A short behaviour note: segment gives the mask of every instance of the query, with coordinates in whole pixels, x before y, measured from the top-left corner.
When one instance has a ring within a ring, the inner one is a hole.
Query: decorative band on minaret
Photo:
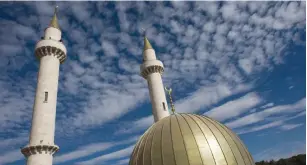
[[[141,76],[145,79],[147,80],[149,89],[150,97],[152,105],[152,110],[155,122],[159,121],[161,119],[170,115],[168,109],[164,88],[162,80],[162,75],[164,71],[164,67],[162,62],[158,60],[157,60],[154,49],[152,47],[146,36],[145,35],[144,40],[143,62],[143,63],[140,68]]]
[[[56,113],[57,94],[58,90],[59,70],[60,63],[64,62],[66,58],[66,48],[62,41],[61,36],[61,31],[57,19],[57,8],[55,8],[54,14],[49,26],[45,31],[44,36],[36,45],[35,50],[35,55],[40,62],[39,67],[37,87],[36,92],[33,110],[32,121],[30,136],[28,145],[21,149],[22,154],[27,158],[27,165],[52,165],[53,159],[53,154],[59,150],[58,146],[54,144],[55,125]]]

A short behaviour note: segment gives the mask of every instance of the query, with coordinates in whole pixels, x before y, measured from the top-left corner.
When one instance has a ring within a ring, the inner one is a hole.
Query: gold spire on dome
[[[165,86],[165,89],[168,93],[171,106],[171,110],[174,115],[175,111],[175,110],[173,102],[171,92],[172,94],[172,90],[170,87],[168,90]]]
[[[60,30],[60,29],[57,18],[56,13],[57,15],[57,10],[58,6],[56,6],[54,12],[54,14],[50,23],[50,27],[52,27],[56,28]]]

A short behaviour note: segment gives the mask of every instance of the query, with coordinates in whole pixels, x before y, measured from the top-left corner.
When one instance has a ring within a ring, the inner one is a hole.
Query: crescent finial
[[[166,86],[165,89],[168,93],[171,106],[171,110],[174,115],[175,111],[175,108],[173,102],[171,92],[172,94],[172,88],[169,88],[169,90]]]

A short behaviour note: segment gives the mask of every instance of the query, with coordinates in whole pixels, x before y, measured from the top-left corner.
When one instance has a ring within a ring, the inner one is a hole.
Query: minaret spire
[[[153,49],[148,39],[146,34],[146,30],[145,29],[141,29],[143,30],[144,42],[144,51],[148,49]]]
[[[163,63],[156,58],[155,52],[147,38],[145,32],[144,35],[144,44],[143,59],[143,63],[140,68],[141,73],[142,77],[148,81],[148,82],[150,97],[152,105],[152,111],[154,118],[155,123],[165,117],[169,116],[170,114],[167,103],[166,99],[165,92],[161,75],[163,74],[164,70],[164,68]]]
[[[144,51],[148,49],[153,49],[147,37],[145,35],[144,37]]]
[[[59,24],[58,23],[57,14],[57,10],[58,6],[56,6],[54,10],[54,13],[52,19],[50,23],[50,27],[52,27],[56,28],[60,30]]]
[[[56,145],[54,141],[55,131],[56,110],[58,87],[59,74],[59,70],[60,64],[65,61],[67,52],[66,48],[61,39],[62,32],[60,31],[56,16],[56,9],[49,27],[47,27],[44,33],[44,37],[36,44],[35,49],[35,55],[39,61],[39,69],[37,81],[37,85],[34,104],[33,109],[32,121],[29,142],[25,147],[21,149],[22,154],[26,157],[27,161],[26,165],[52,165],[53,159],[53,154],[59,150],[59,146]]]

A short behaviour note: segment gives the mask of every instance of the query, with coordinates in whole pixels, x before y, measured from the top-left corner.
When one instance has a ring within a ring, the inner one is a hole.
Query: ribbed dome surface
[[[157,122],[150,127],[138,141],[132,153],[129,165],[253,165],[255,164],[250,154],[247,149],[235,133],[234,133],[228,128],[222,124],[208,117],[190,114],[175,114],[165,118]]]

